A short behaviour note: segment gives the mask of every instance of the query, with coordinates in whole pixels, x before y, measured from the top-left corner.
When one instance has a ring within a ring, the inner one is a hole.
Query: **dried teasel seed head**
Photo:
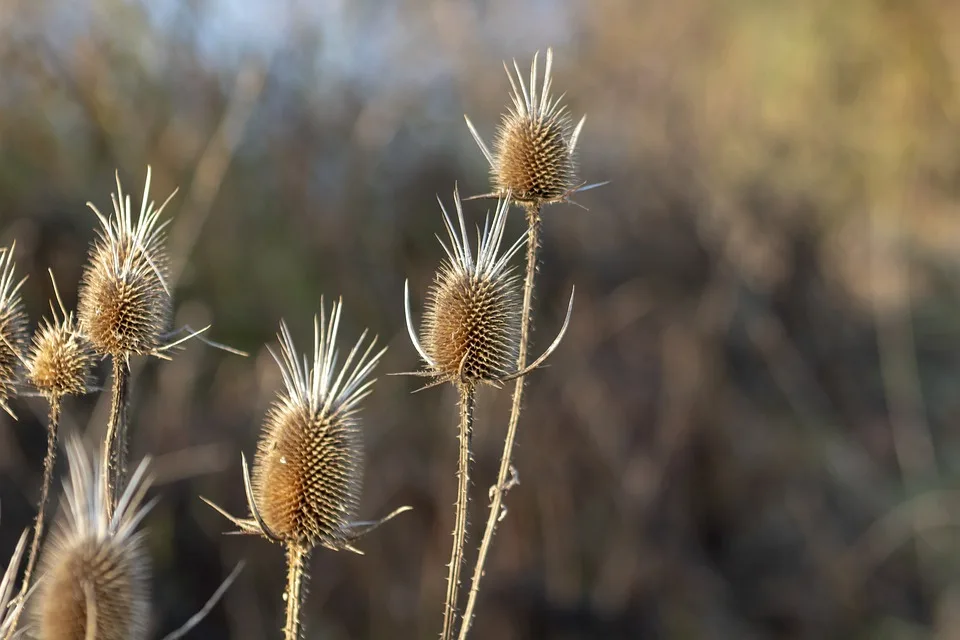
[[[41,640],[83,640],[92,637],[102,640],[142,640],[148,634],[150,567],[142,533],[136,530],[151,505],[143,506],[143,498],[150,481],[145,479],[146,461],[138,467],[121,497],[113,517],[107,518],[102,475],[98,463],[90,458],[79,443],[73,441],[68,446],[69,481],[65,487],[65,504],[59,528],[47,543],[42,558],[42,578],[32,603],[35,628]]]
[[[153,201],[148,201],[151,171],[148,167],[139,218],[134,224],[129,194],[124,196],[118,177],[116,194],[111,194],[115,214],[108,219],[93,204],[87,203],[100,219],[99,237],[91,249],[88,265],[84,269],[78,304],[78,317],[83,331],[99,354],[116,356],[145,355],[153,352],[161,346],[161,337],[169,325],[172,302],[166,283],[167,256],[163,245],[166,222],[160,223],[158,217],[175,192],[156,210]]]
[[[537,206],[550,202],[562,200],[577,189],[576,145],[584,118],[574,128],[567,106],[560,104],[563,96],[555,97],[550,96],[552,80],[552,50],[548,49],[542,86],[538,87],[537,70],[537,55],[533,57],[528,87],[515,60],[516,80],[507,67],[507,73],[513,91],[511,96],[513,105],[503,116],[495,135],[492,153],[486,146],[467,118],[471,132],[489,162],[494,190],[501,195],[510,191],[515,202]]]
[[[81,333],[72,313],[63,313],[62,319],[53,308],[53,318],[45,320],[34,335],[33,342],[27,360],[27,378],[36,389],[49,398],[56,399],[66,395],[82,395],[90,384],[95,355],[90,344]]]
[[[15,279],[14,244],[9,247],[0,249],[0,408],[10,412],[7,402],[15,393],[24,354],[28,344],[27,315],[19,292],[26,277],[19,280]]]
[[[475,261],[470,247],[459,194],[455,191],[454,196],[459,232],[455,228],[441,201],[441,207],[450,242],[449,247],[441,240],[448,259],[442,265],[427,295],[419,340],[414,342],[431,371],[438,377],[458,384],[494,381],[511,373],[515,368],[519,344],[522,304],[519,282],[508,262],[524,244],[527,235],[521,236],[506,252],[500,253],[510,201],[509,196],[499,202],[492,224],[488,217],[478,240],[477,255]],[[408,329],[414,337],[408,314]]]
[[[271,535],[290,545],[310,548],[320,545],[335,549],[343,548],[351,538],[350,528],[359,507],[363,469],[363,451],[358,412],[360,403],[371,391],[374,380],[368,378],[386,349],[374,352],[376,337],[365,346],[367,331],[361,335],[342,365],[338,365],[336,342],[343,303],[332,304],[329,322],[322,309],[319,322],[315,317],[313,363],[298,355],[286,323],[280,326],[280,355],[273,354],[281,369],[285,386],[267,416],[254,463],[252,484],[254,504]]]

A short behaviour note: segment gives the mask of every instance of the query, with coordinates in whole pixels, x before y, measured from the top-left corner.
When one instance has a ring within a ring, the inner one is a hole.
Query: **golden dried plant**
[[[164,230],[169,221],[159,222],[159,216],[176,191],[157,209],[149,198],[151,171],[148,166],[146,180],[138,219],[134,223],[129,193],[125,196],[117,175],[117,194],[111,194],[114,212],[112,217],[105,216],[91,203],[87,203],[102,224],[83,273],[78,302],[78,315],[83,331],[99,354],[123,358],[154,353],[161,345],[162,334],[168,329],[171,312],[171,298],[166,282],[167,256],[164,246]]]
[[[509,199],[501,199],[491,224],[488,216],[478,240],[476,259],[471,249],[459,194],[454,190],[457,225],[456,229],[445,206],[440,203],[450,244],[440,241],[447,258],[441,265],[427,294],[419,340],[415,337],[409,310],[409,288],[406,293],[408,329],[411,339],[428,367],[428,372],[442,382],[472,384],[497,381],[509,375],[515,368],[521,321],[521,299],[518,279],[509,263],[523,245],[526,236],[521,237],[504,252],[500,252],[509,210]]]
[[[54,403],[66,395],[80,395],[85,393],[91,381],[91,372],[96,360],[92,346],[81,331],[73,313],[66,311],[57,293],[59,311],[51,304],[52,318],[45,319],[34,335],[32,344],[27,359],[27,379],[38,391]]]
[[[15,280],[14,245],[0,249],[0,407],[16,419],[7,401],[16,394],[23,359],[28,343],[27,315],[20,294],[20,290],[27,277]]]
[[[314,319],[314,347],[311,361],[298,353],[286,323],[280,325],[280,355],[270,350],[281,371],[284,387],[265,418],[251,479],[246,460],[242,458],[244,484],[251,518],[235,518],[207,500],[208,504],[234,523],[242,533],[261,535],[287,547],[288,580],[284,598],[287,604],[285,637],[291,640],[300,637],[301,625],[299,612],[307,576],[306,563],[315,546],[359,552],[351,543],[364,534],[409,508],[403,506],[377,522],[355,522],[360,496],[363,471],[363,451],[359,415],[360,403],[371,391],[375,380],[369,377],[386,349],[375,351],[376,337],[365,346],[367,334],[364,330],[341,366],[338,362],[337,338],[343,303],[333,303],[328,320],[321,301],[321,316]]]
[[[76,440],[68,445],[69,480],[65,487],[65,503],[59,528],[46,544],[41,568],[43,576],[32,604],[35,628],[40,640],[139,640],[147,637],[150,599],[150,564],[144,538],[137,528],[152,505],[142,503],[150,482],[146,476],[147,460],[140,464],[120,498],[112,517],[108,515],[99,460],[92,459]]]
[[[511,97],[513,104],[503,115],[495,134],[492,152],[487,146],[468,117],[464,116],[471,133],[490,165],[491,180],[494,191],[491,195],[503,196],[509,191],[514,201],[529,206],[541,206],[547,203],[565,200],[582,185],[577,183],[576,146],[586,115],[574,127],[567,106],[561,103],[563,96],[551,97],[553,51],[548,48],[542,86],[538,87],[537,63],[538,53],[533,56],[528,87],[515,60],[516,79],[504,63],[512,89]]]

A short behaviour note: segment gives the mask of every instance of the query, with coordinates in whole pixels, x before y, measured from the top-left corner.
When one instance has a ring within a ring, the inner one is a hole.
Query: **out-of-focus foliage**
[[[573,324],[549,367],[532,375],[515,459],[521,476],[492,552],[475,628],[476,638],[951,638],[960,616],[960,548],[957,544],[960,386],[960,210],[960,6],[945,0],[889,1],[637,0],[337,2],[202,0],[183,2],[8,0],[0,4],[0,241],[17,240],[19,268],[33,274],[23,292],[35,324],[52,294],[44,269],[52,266],[69,307],[96,222],[85,201],[107,208],[115,169],[134,193],[149,162],[157,194],[181,186],[168,211],[177,326],[213,323],[212,338],[252,352],[247,360],[192,343],[171,362],[143,366],[134,383],[134,455],[155,454],[160,502],[146,523],[155,569],[157,637],[192,615],[240,557],[251,563],[196,637],[256,639],[278,635],[283,555],[264,541],[221,537],[230,526],[197,499],[201,493],[236,513],[245,508],[238,452],[252,453],[262,418],[281,382],[266,348],[281,317],[306,341],[321,296],[343,295],[349,327],[369,326],[391,345],[381,370],[410,371],[418,358],[403,336],[402,281],[425,292],[440,254],[433,234],[443,230],[435,193],[487,191],[485,162],[462,121],[465,111],[488,140],[509,97],[501,59],[527,65],[534,50],[555,47],[554,86],[587,121],[578,149],[583,178],[612,184],[579,196],[589,212],[571,205],[547,210],[536,325],[540,341],[558,327],[571,284],[578,286]],[[418,380],[383,376],[365,408],[367,467],[361,517],[377,517],[400,503],[416,508],[362,541],[365,557],[318,552],[306,611],[312,638],[429,638],[439,627],[455,487],[455,399],[439,389],[410,396]],[[1,558],[32,515],[43,453],[42,402],[18,400],[19,422],[0,424]],[[494,479],[508,410],[505,396],[484,393],[478,414],[474,524],[483,522],[488,484]],[[94,397],[66,403],[64,428],[102,434],[107,406]],[[485,205],[473,202],[467,213],[478,221]],[[508,235],[524,228],[516,214]]]

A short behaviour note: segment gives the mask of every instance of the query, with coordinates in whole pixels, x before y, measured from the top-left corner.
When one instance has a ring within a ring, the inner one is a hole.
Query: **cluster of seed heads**
[[[510,192],[514,201],[522,204],[536,206],[565,199],[577,189],[576,148],[580,132],[585,121],[585,115],[574,128],[566,105],[561,104],[562,96],[551,97],[553,51],[548,48],[542,85],[538,89],[537,55],[533,57],[528,86],[514,60],[515,78],[504,64],[513,91],[511,98],[513,104],[503,116],[494,138],[493,151],[489,149],[467,116],[466,122],[474,138],[490,165],[491,179],[495,193],[502,196]]]
[[[64,487],[65,503],[58,529],[47,543],[43,557],[43,577],[32,605],[36,628],[42,640],[83,640],[91,637],[100,640],[141,640],[147,636],[150,598],[150,570],[148,553],[138,526],[152,505],[142,503],[150,481],[146,477],[146,460],[136,469],[111,518],[106,517],[105,495],[99,461],[89,456],[77,442],[73,440],[68,447],[69,480]]]
[[[159,222],[160,214],[175,192],[157,209],[149,199],[151,173],[148,169],[138,221],[134,222],[129,194],[124,196],[118,177],[116,194],[112,194],[114,215],[108,219],[91,203],[87,203],[100,220],[99,238],[92,247],[88,263],[84,270],[78,299],[78,317],[85,334],[98,354],[124,357],[154,353],[161,345],[162,336],[169,326],[171,312],[171,297],[166,284],[167,258],[163,245],[165,228],[169,221]]]

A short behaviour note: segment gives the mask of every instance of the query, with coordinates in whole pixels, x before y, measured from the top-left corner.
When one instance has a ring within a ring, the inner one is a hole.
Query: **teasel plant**
[[[0,407],[14,419],[18,418],[9,405],[9,400],[17,394],[21,376],[23,362],[29,339],[27,314],[20,293],[23,284],[27,280],[26,276],[18,280],[15,275],[15,264],[14,260],[15,242],[8,247],[0,248]]]
[[[32,344],[24,362],[27,381],[48,401],[49,409],[47,429],[47,443],[40,494],[29,553],[21,584],[19,597],[24,598],[30,587],[32,575],[36,564],[44,530],[45,518],[56,458],[58,432],[63,398],[68,395],[82,395],[90,389],[92,368],[95,356],[87,340],[80,332],[73,314],[65,309],[51,271],[51,279],[58,307],[51,302],[51,316],[43,322],[34,335]],[[10,634],[0,635],[4,639],[11,637],[20,614],[13,617]]]
[[[285,602],[284,639],[295,640],[303,636],[301,610],[309,577],[308,560],[314,548],[322,547],[335,551],[346,550],[362,554],[353,544],[362,536],[410,508],[404,505],[377,521],[357,521],[363,474],[363,450],[359,404],[371,393],[375,380],[370,376],[387,348],[376,350],[376,338],[367,341],[367,330],[362,333],[343,362],[339,364],[337,341],[343,301],[334,302],[327,318],[322,299],[319,321],[315,316],[312,361],[298,352],[286,323],[280,322],[280,353],[270,350],[281,371],[284,386],[265,418],[251,474],[245,456],[241,458],[244,485],[250,517],[236,518],[208,500],[203,500],[238,527],[237,533],[259,535],[286,548],[287,578],[283,598]]]
[[[475,258],[471,248],[459,193],[456,187],[453,196],[457,222],[456,227],[442,201],[440,205],[449,243],[439,240],[446,255],[427,294],[418,338],[412,318],[410,303],[409,280],[405,286],[405,318],[410,339],[425,364],[425,370],[414,374],[434,378],[426,387],[451,382],[458,394],[459,418],[458,433],[459,447],[456,509],[441,638],[448,640],[456,634],[460,580],[467,531],[468,495],[476,389],[479,384],[499,386],[540,366],[559,344],[568,326],[573,299],[571,295],[567,318],[556,340],[538,360],[523,369],[515,368],[521,337],[520,283],[510,263],[528,238],[523,235],[501,252],[510,204],[510,191],[499,201],[492,222],[488,214],[478,238]]]
[[[551,94],[553,51],[548,48],[542,82],[538,85],[538,52],[533,58],[527,84],[517,63],[513,62],[514,74],[504,65],[512,90],[511,105],[503,115],[494,136],[493,149],[487,146],[468,116],[464,118],[472,136],[489,164],[492,192],[467,199],[498,197],[519,205],[525,210],[527,225],[526,271],[524,276],[521,317],[516,362],[516,369],[526,371],[532,324],[532,305],[542,224],[541,211],[549,204],[570,202],[573,195],[608,183],[585,184],[578,179],[576,149],[586,116],[574,124],[568,108],[563,102],[564,95],[556,96]],[[516,376],[510,415],[496,483],[491,488],[491,503],[472,578],[459,635],[460,640],[466,640],[474,614],[481,580],[497,525],[507,513],[503,504],[505,493],[519,481],[512,459],[523,398],[525,376]]]
[[[83,272],[78,298],[78,318],[81,329],[100,358],[110,358],[112,366],[111,406],[103,448],[104,489],[107,493],[106,508],[111,511],[115,506],[118,487],[124,483],[127,465],[130,365],[132,356],[152,356],[167,358],[170,350],[204,330],[191,333],[184,338],[166,343],[172,312],[172,297],[167,281],[168,258],[165,247],[165,230],[170,220],[160,221],[160,215],[176,193],[175,189],[158,208],[149,197],[152,169],[148,166],[138,219],[134,220],[129,194],[124,194],[118,175],[116,179],[117,191],[112,195],[113,215],[107,217],[91,202],[86,203],[99,219],[100,227]]]
[[[31,602],[34,631],[39,640],[73,640],[80,639],[115,640],[143,640],[149,632],[150,597],[150,561],[140,524],[156,501],[144,502],[150,482],[147,472],[149,461],[145,460],[137,467],[118,499],[115,510],[108,512],[104,487],[105,477],[100,471],[101,461],[87,453],[79,440],[73,439],[67,444],[68,479],[65,483],[63,505],[58,527],[45,544],[41,569],[42,576]]]

